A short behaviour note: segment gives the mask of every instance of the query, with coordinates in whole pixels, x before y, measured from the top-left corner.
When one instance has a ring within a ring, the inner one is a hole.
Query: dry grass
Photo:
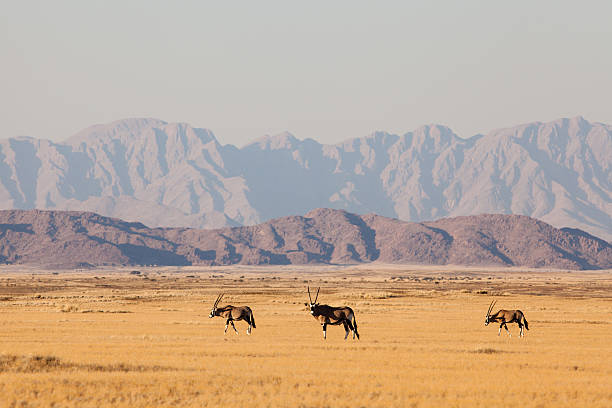
[[[612,275],[551,272],[408,269],[370,266],[366,268],[289,268],[141,269],[148,279],[122,271],[95,271],[95,275],[33,271],[26,275],[13,270],[0,277],[0,407],[180,407],[435,407],[439,406],[610,407],[612,398]],[[361,341],[343,341],[343,328],[330,327],[327,341],[323,341],[321,329],[305,310],[305,286],[321,287],[320,302],[351,305],[356,312]],[[219,291],[227,292],[225,302],[252,306],[258,328],[246,337],[244,321],[236,324],[241,334],[223,334],[224,321],[207,317],[212,302]],[[484,314],[493,292],[499,294],[498,307],[523,309],[531,328],[521,340],[516,325],[510,327],[513,337],[497,336],[497,327],[484,327]]]
[[[10,372],[23,373],[37,373],[62,370],[62,371],[69,370],[92,371],[97,372],[113,372],[117,371],[122,372],[165,371],[173,371],[172,368],[158,366],[128,365],[122,363],[109,365],[91,364],[77,364],[63,361],[54,356],[32,355],[27,356],[7,355],[0,355],[0,373]]]

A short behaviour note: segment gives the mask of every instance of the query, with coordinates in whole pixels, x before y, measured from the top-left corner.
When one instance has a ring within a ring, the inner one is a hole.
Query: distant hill
[[[520,214],[535,217],[558,227],[578,228],[612,242],[612,126],[575,117],[546,123],[536,122],[493,131],[466,139],[460,138],[445,126],[428,125],[401,135],[379,132],[333,145],[323,145],[311,139],[300,140],[288,133],[261,138],[241,148],[220,144],[211,131],[180,123],[168,123],[155,119],[129,119],[91,127],[60,143],[24,137],[0,140],[0,208],[91,211],[156,227],[180,227],[213,228],[256,224],[279,217],[302,214],[319,207],[342,209],[359,214],[374,213],[408,222],[486,213]]]
[[[149,228],[140,223],[132,223],[87,212],[27,210],[0,210],[0,263],[27,264],[66,268],[107,265],[162,265],[301,264],[320,263],[347,264],[373,262],[440,265],[444,264],[543,267],[569,269],[589,269],[612,268],[612,245],[577,229],[558,229],[546,223],[526,216],[510,215],[484,215],[448,218],[422,223],[407,222],[371,214],[361,216],[341,210],[316,209],[303,216],[291,216],[274,219],[260,225],[209,230],[178,228]]]

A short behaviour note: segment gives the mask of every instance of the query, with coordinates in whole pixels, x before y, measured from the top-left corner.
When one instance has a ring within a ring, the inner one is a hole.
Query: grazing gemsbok
[[[355,335],[359,340],[359,334],[357,330],[357,325],[354,313],[351,308],[346,306],[342,307],[334,307],[327,305],[321,305],[317,303],[320,287],[318,290],[314,302],[312,300],[308,286],[308,292],[310,303],[304,305],[309,306],[311,315],[322,325],[324,338],[326,340],[326,331],[327,325],[338,325],[343,324],[345,331],[345,341],[349,335],[349,331],[353,331],[353,339],[355,339]]]
[[[496,301],[492,301],[487,312],[485,323],[485,326],[492,322],[495,323],[500,323],[499,331],[498,332],[498,337],[501,333],[502,326],[504,327],[510,337],[511,335],[506,324],[509,323],[517,323],[520,329],[520,337],[524,337],[524,332],[523,327],[529,330],[527,321],[522,311],[518,310],[500,310],[496,313],[492,315],[490,313],[495,305]]]
[[[227,331],[229,323],[237,334],[238,334],[233,321],[245,320],[249,325],[246,334],[250,336],[252,328],[256,328],[254,317],[251,309],[247,306],[237,306],[228,305],[221,307],[217,307],[224,294],[220,294],[216,300],[211,311],[209,318],[212,318],[216,316],[220,316],[226,318],[226,321],[224,335]]]

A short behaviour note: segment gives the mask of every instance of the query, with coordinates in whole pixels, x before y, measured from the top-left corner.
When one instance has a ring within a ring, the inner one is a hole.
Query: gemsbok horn
[[[224,294],[220,294],[217,298],[210,313],[209,318],[212,318],[218,316],[226,318],[224,335],[227,331],[229,323],[237,334],[239,334],[235,327],[234,322],[235,321],[243,320],[249,324],[246,334],[250,336],[252,328],[256,328],[254,317],[251,309],[247,306],[236,306],[228,305],[221,307],[217,307]]]
[[[511,335],[506,324],[509,323],[517,323],[519,327],[520,331],[519,337],[524,337],[524,332],[523,327],[529,330],[527,321],[522,311],[518,310],[500,310],[494,314],[490,314],[492,310],[496,303],[496,301],[492,301],[488,309],[485,322],[485,327],[490,323],[500,323],[499,331],[498,332],[498,337],[501,333],[502,326],[504,327],[510,337]]]
[[[320,288],[318,288],[314,303],[312,300],[309,288],[308,286],[308,292],[310,303],[305,303],[306,306],[309,306],[311,315],[322,325],[324,339],[326,339],[326,333],[327,325],[338,325],[343,324],[345,331],[345,341],[352,330],[353,334],[353,339],[355,339],[355,335],[359,340],[359,334],[357,330],[357,325],[354,312],[349,306],[338,307],[334,307],[327,305],[323,305],[316,303],[318,298]]]

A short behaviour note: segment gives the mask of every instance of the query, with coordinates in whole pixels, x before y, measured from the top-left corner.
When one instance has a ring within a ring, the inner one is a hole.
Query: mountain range
[[[608,241],[612,241],[612,126],[575,117],[546,123],[536,122],[498,130],[464,139],[442,125],[427,125],[402,135],[380,132],[332,145],[325,145],[311,139],[300,140],[288,133],[262,137],[242,147],[221,144],[209,130],[149,118],[124,120],[88,128],[62,142],[26,137],[16,137],[0,140],[0,208],[90,211],[155,227],[216,228],[258,224],[275,218],[305,213],[320,207],[340,209],[359,214],[373,213],[406,221],[418,222],[440,218],[492,213],[528,215],[559,227],[578,228]]]
[[[140,223],[132,223],[87,212],[28,210],[0,210],[0,262],[10,264],[26,264],[59,268],[122,265],[221,265],[244,264],[254,265],[319,264],[352,264],[373,262],[408,264],[542,267],[566,269],[612,269],[612,244],[576,229],[557,229],[546,223],[526,216],[498,214],[447,218],[423,223],[406,222],[373,214],[359,215],[340,210],[320,208],[303,215],[277,218],[258,225],[208,230],[181,228],[149,228]]]

